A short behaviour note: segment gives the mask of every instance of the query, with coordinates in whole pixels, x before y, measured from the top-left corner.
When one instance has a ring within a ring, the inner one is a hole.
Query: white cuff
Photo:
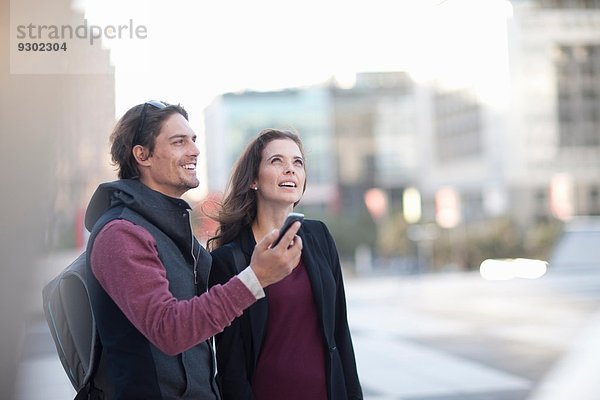
[[[248,289],[250,290],[257,300],[265,297],[265,293],[259,281],[251,267],[247,267],[237,275],[237,276]]]

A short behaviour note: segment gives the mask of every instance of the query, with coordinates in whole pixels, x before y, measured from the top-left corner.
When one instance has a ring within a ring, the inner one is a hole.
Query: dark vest
[[[94,315],[103,349],[101,361],[109,375],[107,377],[114,389],[114,393],[105,393],[105,399],[205,399],[216,400],[220,398],[214,377],[215,373],[214,356],[210,342],[203,342],[179,355],[173,356],[166,355],[146,339],[129,321],[99,284],[89,269],[86,278],[88,282]],[[206,285],[211,262],[210,255],[196,240],[192,235],[188,211],[176,206],[167,215],[173,225],[184,227],[189,230],[189,234],[173,235],[169,236],[143,216],[122,204],[108,211],[110,218],[102,218],[94,225],[87,253],[89,257],[95,236],[105,224],[114,219],[125,219],[146,229],[153,237],[157,244],[159,257],[165,267],[170,290],[174,297],[180,300],[189,299],[206,290]],[[118,259],[118,249],[115,249],[115,259]],[[189,242],[183,242],[186,235]]]

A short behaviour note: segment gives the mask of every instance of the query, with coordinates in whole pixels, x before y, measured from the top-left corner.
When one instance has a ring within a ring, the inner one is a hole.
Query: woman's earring
[[[258,191],[258,187],[256,187],[252,188],[256,191]]]

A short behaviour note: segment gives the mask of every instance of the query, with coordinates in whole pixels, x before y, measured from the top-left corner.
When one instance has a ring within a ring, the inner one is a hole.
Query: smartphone
[[[304,218],[304,214],[292,212],[292,213],[288,214],[280,230],[279,236],[277,238],[271,245],[271,247],[274,247],[279,243],[283,236],[294,222],[297,221],[303,222]]]

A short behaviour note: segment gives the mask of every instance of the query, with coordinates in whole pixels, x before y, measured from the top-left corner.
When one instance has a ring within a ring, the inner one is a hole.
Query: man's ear
[[[139,145],[137,145],[132,149],[132,153],[138,164],[143,165],[141,166],[146,166],[150,165],[150,162],[148,161],[149,157],[149,153],[148,149],[143,146]]]

